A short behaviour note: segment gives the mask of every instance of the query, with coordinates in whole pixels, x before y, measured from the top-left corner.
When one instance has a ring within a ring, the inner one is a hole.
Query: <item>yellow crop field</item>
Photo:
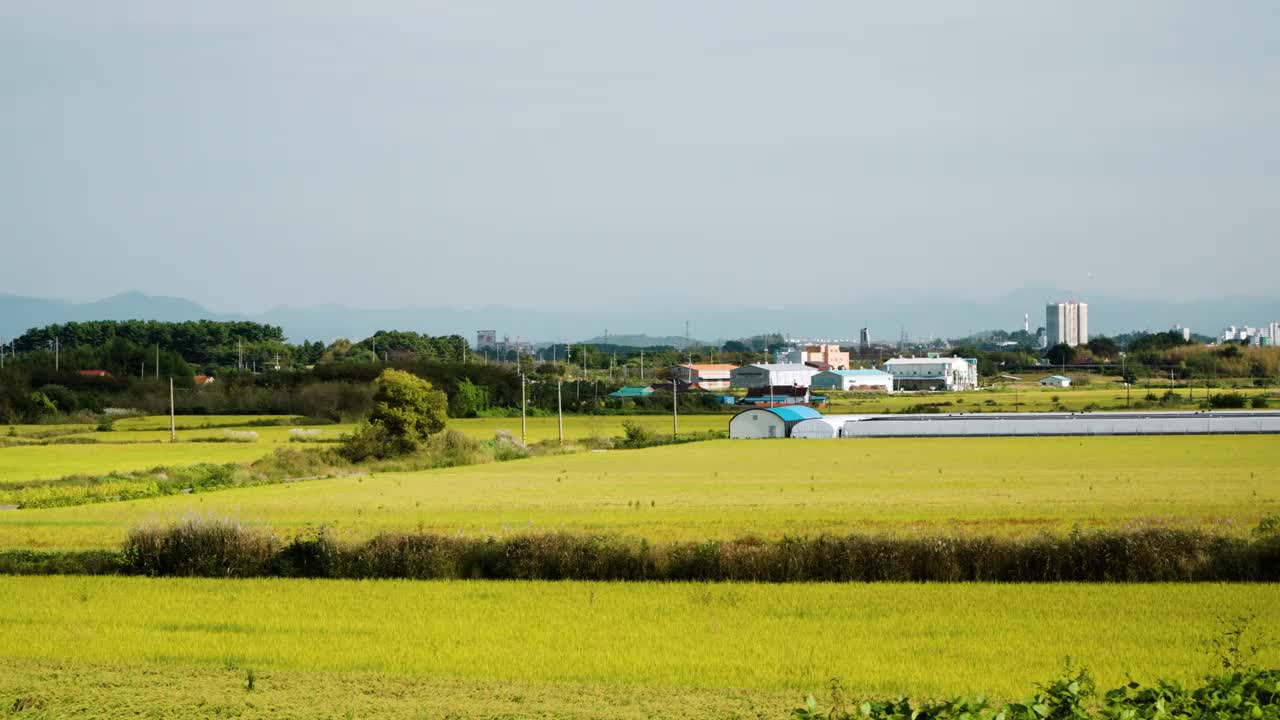
[[[1228,534],[1244,534],[1263,516],[1280,513],[1280,461],[1273,436],[980,438],[714,441],[639,450],[594,452],[438,470],[323,480],[64,508],[0,512],[0,547],[113,547],[122,541],[129,527],[148,520],[169,520],[192,514],[226,516],[271,527],[284,534],[325,523],[346,538],[363,538],[384,530],[425,530],[468,534],[558,530],[620,533],[657,539],[694,539],[860,532],[913,533],[967,532],[1010,536],[1083,527],[1118,527],[1137,519],[1205,527]]]
[[[152,683],[151,674],[222,673],[221,685],[237,690],[232,701],[268,708],[270,696],[245,692],[246,670],[262,674],[261,691],[308,702],[300,687],[327,682],[324,674],[401,676],[432,681],[508,684],[526,694],[527,711],[542,710],[541,688],[562,695],[562,684],[595,689],[597,696],[689,689],[757,703],[767,717],[781,717],[808,692],[823,695],[833,677],[857,695],[989,693],[998,698],[1014,698],[1058,673],[1066,656],[1090,668],[1104,686],[1163,676],[1187,681],[1213,668],[1201,643],[1219,630],[1214,615],[1254,613],[1260,627],[1280,626],[1280,608],[1270,587],[1242,585],[795,585],[233,580],[44,577],[0,579],[0,656],[73,668],[142,666],[112,689],[111,699],[121,707]],[[36,673],[0,680],[0,691],[25,693],[71,704],[76,682],[65,688]],[[366,717],[363,693],[352,693],[330,711]],[[665,706],[658,715],[701,714],[697,708]],[[1280,663],[1280,648],[1270,647],[1260,660]],[[596,717],[611,714],[606,705],[589,708]],[[467,698],[454,697],[451,704],[465,713]],[[271,673],[278,670],[290,681],[274,685]]]
[[[71,474],[101,475],[114,471],[142,470],[158,466],[187,465],[202,463],[251,462],[271,452],[273,446],[256,443],[161,443],[93,444],[57,444],[37,446],[19,446],[0,449],[0,483],[59,478]]]

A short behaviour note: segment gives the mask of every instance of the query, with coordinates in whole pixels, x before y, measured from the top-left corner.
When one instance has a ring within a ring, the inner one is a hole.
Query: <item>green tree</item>
[[[1046,357],[1052,365],[1075,364],[1079,353],[1076,348],[1063,344],[1059,344],[1050,348],[1046,353]]]
[[[1105,336],[1097,336],[1089,341],[1087,345],[1089,350],[1096,356],[1102,358],[1111,358],[1119,351],[1119,347],[1114,340]]]
[[[386,369],[377,377],[373,406],[364,422],[344,442],[341,453],[351,461],[360,461],[371,457],[382,458],[411,454],[416,451],[429,436],[444,429],[447,421],[447,397],[428,382],[406,371]]]
[[[469,378],[464,378],[458,384],[449,404],[449,413],[451,417],[459,418],[476,417],[480,412],[489,408],[489,395],[488,388],[472,383]]]

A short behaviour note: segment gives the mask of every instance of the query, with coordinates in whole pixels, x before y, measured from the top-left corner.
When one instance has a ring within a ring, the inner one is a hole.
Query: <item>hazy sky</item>
[[[501,303],[546,306],[696,300],[763,305],[815,295],[827,303],[896,289],[990,297],[1023,285],[1150,297],[1202,297],[1225,292],[1274,292],[1280,238],[1280,2],[898,2],[695,1],[229,2],[3,0],[0,11],[0,292],[89,300],[128,289],[187,297],[223,311],[259,311],[278,304],[341,303],[364,306]]]

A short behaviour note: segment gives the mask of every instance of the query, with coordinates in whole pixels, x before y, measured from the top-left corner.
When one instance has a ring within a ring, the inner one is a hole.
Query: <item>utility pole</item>
[[[521,441],[522,445],[527,445],[526,396],[526,382],[524,374],[520,372],[521,396]]]
[[[677,439],[678,431],[678,395],[677,378],[672,377],[673,404],[672,406],[673,414],[673,430],[672,437],[673,441]]]
[[[60,339],[56,337],[54,339],[55,361],[55,371],[58,371],[60,368]]]
[[[557,382],[557,399],[558,421],[559,444],[563,446],[564,437],[562,399],[562,380],[558,379]]]
[[[170,404],[170,420],[171,442],[176,442],[176,425],[173,378],[169,378]]]
[[[238,359],[237,372],[243,372],[244,367],[243,358],[243,352],[242,341],[239,339],[237,339],[237,345]]]
[[[643,381],[645,377],[644,352],[643,349],[640,352],[640,376]]]

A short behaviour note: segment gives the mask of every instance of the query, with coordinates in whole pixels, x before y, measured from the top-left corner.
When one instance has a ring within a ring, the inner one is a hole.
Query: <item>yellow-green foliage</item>
[[[411,676],[365,672],[325,672],[246,668],[231,657],[219,665],[108,664],[0,658],[0,716],[29,720],[56,720],[70,716],[83,720],[116,720],[121,717],[182,718],[226,717],[241,720],[345,720],[349,718],[489,720],[496,718],[537,718],[561,720],[651,720],[668,717],[708,720],[732,718],[790,718],[789,709],[799,702],[795,692],[654,687],[620,684],[546,683]],[[248,671],[253,670],[256,684],[252,693],[246,690]]]
[[[633,422],[659,435],[670,435],[672,428],[672,417],[664,415],[623,416],[565,416],[564,423],[566,440],[595,437],[620,437],[624,435],[623,422]],[[521,422],[519,417],[509,418],[474,418],[449,420],[449,427],[480,439],[491,439],[497,430],[504,430],[511,433],[516,439],[520,438]],[[717,415],[683,415],[678,418],[681,433],[695,433],[713,430],[727,431],[731,413]],[[557,417],[527,418],[527,438],[530,443],[558,438]]]
[[[1276,440],[1270,436],[981,438],[714,441],[639,450],[587,453],[450,469],[325,480],[69,508],[0,512],[0,547],[116,547],[130,527],[149,519],[169,520],[192,514],[213,514],[269,525],[284,536],[309,525],[330,524],[342,538],[361,538],[392,529],[474,533],[565,530],[610,531],[656,539],[700,539],[858,532],[911,533],[965,532],[1023,536],[1045,530],[1068,531],[1072,526],[1117,527],[1141,518],[1207,527],[1215,532],[1243,534],[1263,516],[1280,513],[1280,457],[1275,452]]]
[[[270,453],[274,447],[257,443],[149,443],[127,444],[60,444],[37,446],[20,446],[0,449],[0,483],[56,478],[76,474],[102,475],[115,471],[131,471],[155,467],[207,463],[250,462]]]
[[[1271,587],[1244,585],[755,585],[251,580],[159,580],[136,578],[0,577],[0,656],[78,663],[160,663],[167,667],[238,668],[243,689],[244,669],[377,673],[533,684],[559,683],[680,688],[742,688],[752,691],[822,694],[833,677],[855,694],[951,695],[983,692],[1006,699],[1058,674],[1066,656],[1091,669],[1103,687],[1161,676],[1188,681],[1212,669],[1212,660],[1201,652],[1202,642],[1220,629],[1214,616],[1255,613],[1258,628],[1280,627],[1280,606]],[[1272,645],[1258,660],[1265,665],[1280,662],[1280,649]],[[149,683],[141,672],[128,685]]]

